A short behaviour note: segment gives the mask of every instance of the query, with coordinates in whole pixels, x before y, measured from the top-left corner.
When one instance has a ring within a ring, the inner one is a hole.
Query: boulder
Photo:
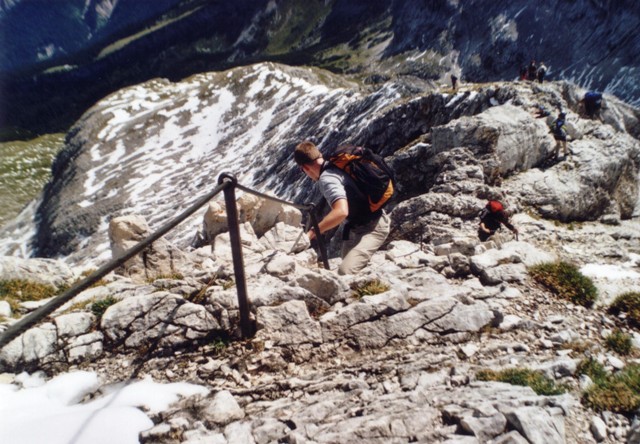
[[[183,252],[161,237],[146,249],[126,262],[120,269],[123,274],[138,282],[145,282],[160,277],[181,274],[187,269],[187,257]],[[131,215],[113,218],[109,224],[109,236],[113,258],[117,258],[153,233],[143,217]]]
[[[232,422],[243,419],[245,415],[244,411],[242,410],[233,396],[228,390],[222,390],[214,395],[213,399],[204,406],[201,412],[201,416],[205,422],[212,426],[224,426]]]
[[[53,259],[39,258],[31,258],[27,259],[18,257],[8,256],[0,256],[0,281],[9,280],[23,280],[59,287],[71,284],[77,279],[76,275],[68,265],[61,261]]]
[[[308,343],[322,343],[321,325],[310,317],[304,302],[293,300],[274,307],[258,307],[256,314],[256,321],[258,329],[257,338],[259,339],[272,341],[275,345],[292,345]]]
[[[292,227],[300,227],[302,219],[302,213],[294,207],[278,202],[258,197],[249,193],[244,193],[236,201],[239,223],[249,223],[257,236],[261,237],[279,223]],[[228,231],[228,225],[226,211],[224,204],[213,200],[208,206],[203,221],[203,229],[205,240],[212,242],[217,235]]]
[[[490,155],[498,166],[496,171],[492,171],[490,175],[506,176],[516,171],[531,169],[553,149],[555,143],[544,123],[532,119],[530,114],[519,107],[506,104],[489,108],[483,112],[472,117],[463,117],[442,126],[434,127],[432,131],[432,143],[436,152],[444,151],[456,147],[469,147],[478,155]],[[489,170],[485,165],[485,176]]]
[[[117,345],[121,344],[128,348],[136,348],[146,344],[156,343],[160,347],[169,347],[189,344],[196,340],[217,332],[224,330],[225,321],[221,319],[216,319],[201,305],[188,302],[178,296],[165,292],[158,292],[153,294],[127,298],[109,307],[102,317],[100,326],[106,337]]]

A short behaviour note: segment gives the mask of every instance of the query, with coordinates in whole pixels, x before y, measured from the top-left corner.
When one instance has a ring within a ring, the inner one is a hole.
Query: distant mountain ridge
[[[604,90],[632,104],[640,105],[640,73],[637,62],[640,58],[640,41],[636,31],[640,24],[640,4],[632,1],[548,0],[534,5],[524,0],[487,2],[442,0],[425,3],[414,0],[336,0],[299,2],[291,0],[240,0],[233,3],[203,0],[162,0],[151,2],[128,0],[104,0],[52,2],[6,1],[0,2],[0,28],[4,30],[0,54],[0,128],[26,129],[36,133],[67,129],[92,103],[121,88],[157,77],[179,80],[195,73],[219,70],[262,61],[275,61],[293,65],[316,65],[338,73],[359,75],[371,81],[381,81],[395,75],[409,75],[442,82],[453,72],[464,80],[475,82],[514,79],[520,66],[533,59],[546,61],[550,78],[571,80],[583,87]]]

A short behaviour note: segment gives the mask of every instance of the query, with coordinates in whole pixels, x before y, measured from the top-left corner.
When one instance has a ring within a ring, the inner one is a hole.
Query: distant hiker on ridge
[[[539,83],[542,84],[544,80],[545,75],[547,71],[547,67],[545,65],[543,61],[542,61],[538,67],[537,72],[537,78]]]
[[[510,223],[509,216],[505,210],[501,202],[494,200],[490,200],[480,214],[480,222],[478,230],[479,241],[486,242],[500,229],[501,225],[505,226],[515,234],[516,240],[518,240],[518,229]]]
[[[522,66],[520,69],[519,75],[520,80],[522,81],[527,79],[527,73],[528,71],[526,66]]]
[[[535,81],[537,77],[537,68],[535,60],[532,59],[528,67],[528,80],[533,81]]]
[[[338,157],[330,156],[331,161],[325,159],[315,144],[309,141],[304,141],[297,145],[294,152],[294,160],[309,178],[318,183],[321,192],[331,208],[330,212],[319,222],[318,227],[321,233],[316,233],[313,228],[307,233],[311,240],[324,233],[338,226],[346,220],[343,230],[342,257],[342,262],[338,270],[339,274],[353,274],[364,268],[368,263],[371,257],[383,244],[390,232],[390,218],[381,207],[372,210],[370,200],[358,186],[357,182],[334,161]],[[389,179],[387,187],[390,191],[385,192],[384,202],[389,198],[393,191],[392,183]],[[371,154],[367,149],[366,153]]]
[[[549,116],[551,113],[542,105],[539,104],[535,106],[536,112],[535,117],[537,118],[541,118]]]
[[[457,91],[457,85],[458,77],[453,74],[451,74],[451,82],[453,90],[453,91]]]
[[[566,112],[560,112],[557,118],[552,122],[551,129],[553,134],[556,141],[556,145],[554,151],[554,159],[558,159],[560,146],[562,145],[564,158],[566,158],[569,152],[570,152],[567,147],[567,143],[566,118]]]

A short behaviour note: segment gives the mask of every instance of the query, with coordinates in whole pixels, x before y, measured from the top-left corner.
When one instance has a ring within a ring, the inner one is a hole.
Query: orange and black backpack
[[[373,213],[377,211],[387,203],[394,193],[394,175],[392,170],[386,163],[382,157],[367,148],[350,145],[341,145],[327,156],[329,162],[336,167],[344,171],[353,179],[361,193],[367,197],[370,211]]]

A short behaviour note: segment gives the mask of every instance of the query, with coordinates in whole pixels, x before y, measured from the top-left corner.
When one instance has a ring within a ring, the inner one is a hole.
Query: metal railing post
[[[240,324],[242,337],[246,339],[254,335],[254,330],[249,316],[250,310],[248,301],[241,242],[237,206],[236,207],[235,187],[237,183],[237,179],[229,173],[222,173],[218,179],[218,183],[230,182],[232,185],[225,188],[224,193],[225,202],[232,254],[236,287],[240,314]]]

